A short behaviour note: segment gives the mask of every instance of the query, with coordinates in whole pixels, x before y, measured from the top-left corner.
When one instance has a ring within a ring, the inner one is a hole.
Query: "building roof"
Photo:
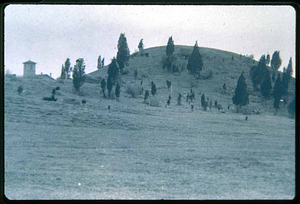
[[[23,64],[38,64],[34,62],[29,60],[30,61],[23,62]]]

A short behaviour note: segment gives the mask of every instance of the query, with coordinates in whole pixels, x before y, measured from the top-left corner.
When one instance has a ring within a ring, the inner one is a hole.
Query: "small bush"
[[[17,90],[17,91],[19,94],[19,96],[22,92],[23,91],[23,87],[21,86],[19,86]]]
[[[52,97],[43,97],[43,100],[52,101],[56,101],[58,99],[54,98],[53,94]]]
[[[82,101],[82,104],[86,104],[86,100],[84,98]]]
[[[148,105],[155,107],[160,107],[160,105],[159,101],[156,97],[152,97],[150,100],[150,104]]]
[[[57,85],[56,90],[60,90],[60,87],[58,86]]]
[[[149,53],[145,53],[145,56],[148,57],[149,57]]]

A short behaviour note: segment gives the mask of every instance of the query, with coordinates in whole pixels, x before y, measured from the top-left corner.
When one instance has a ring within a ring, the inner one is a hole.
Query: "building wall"
[[[36,72],[35,73],[36,69],[35,64],[24,64],[24,75],[23,75],[24,77],[35,76]]]

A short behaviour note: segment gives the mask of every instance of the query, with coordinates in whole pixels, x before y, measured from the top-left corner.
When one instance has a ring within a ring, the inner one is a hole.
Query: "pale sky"
[[[86,66],[86,74],[97,70],[97,60],[99,55],[105,58],[106,66],[117,53],[117,43],[121,32],[125,33],[131,54],[138,49],[138,42],[143,38],[145,48],[167,45],[168,37],[172,36],[175,45],[186,45],[193,46],[197,39],[199,47],[207,47],[230,51],[240,54],[254,54],[255,59],[259,59],[261,55],[269,53],[271,57],[274,51],[279,50],[282,61],[281,69],[287,66],[290,56],[293,61],[293,67],[295,71],[295,42],[296,14],[294,8],[290,6],[158,6],[92,5],[9,5],[5,10],[5,69],[9,69],[14,74],[23,75],[23,62],[30,60],[36,62],[36,73],[52,74],[54,78],[59,77],[62,65],[69,57],[73,68],[77,58],[84,58]]]

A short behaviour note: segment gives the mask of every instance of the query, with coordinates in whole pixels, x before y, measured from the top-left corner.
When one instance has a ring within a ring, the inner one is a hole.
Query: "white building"
[[[23,75],[24,77],[28,77],[35,76],[36,74],[36,63],[29,60],[29,61],[22,63],[24,64]]]

